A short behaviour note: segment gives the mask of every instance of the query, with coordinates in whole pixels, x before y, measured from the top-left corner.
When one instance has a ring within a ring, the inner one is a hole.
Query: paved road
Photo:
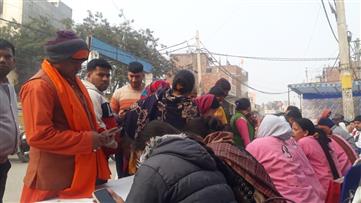
[[[21,190],[22,190],[22,181],[26,171],[27,165],[26,163],[22,163],[16,156],[11,156],[10,159],[12,166],[8,174],[8,177],[4,196],[3,200],[5,203],[9,202],[10,203],[15,202],[19,202]]]
[[[8,177],[6,188],[3,200],[4,200],[4,203],[8,203],[19,202],[20,198],[20,196],[23,184],[23,178],[25,174],[27,166],[27,163],[23,163],[15,156],[11,156],[10,159],[12,166],[9,172]],[[113,161],[110,162],[110,166],[112,173],[112,175],[116,174],[115,171],[115,165]]]

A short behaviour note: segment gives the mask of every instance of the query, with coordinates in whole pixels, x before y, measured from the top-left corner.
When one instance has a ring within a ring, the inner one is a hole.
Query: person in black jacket
[[[125,202],[138,203],[144,202],[151,203],[170,203],[175,202],[188,203],[186,202],[223,203],[236,202],[232,189],[227,184],[225,177],[217,168],[217,163],[204,147],[195,141],[189,138],[170,125],[160,121],[151,121],[144,129],[139,137],[135,141],[135,149],[141,151],[138,170],[135,175],[133,184]]]

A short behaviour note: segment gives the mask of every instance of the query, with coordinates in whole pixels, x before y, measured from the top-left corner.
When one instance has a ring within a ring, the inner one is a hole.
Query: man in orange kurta
[[[39,72],[23,85],[20,94],[23,110],[25,130],[30,148],[30,159],[25,178],[23,190],[21,197],[21,202],[32,202],[55,198],[82,198],[91,197],[97,181],[110,179],[110,171],[101,146],[112,147],[114,137],[110,132],[101,133],[97,132],[98,127],[96,121],[92,104],[86,89],[76,75],[81,68],[81,64],[87,59],[89,51],[85,42],[70,31],[59,31],[56,38],[45,45],[45,53],[48,57],[42,63]]]

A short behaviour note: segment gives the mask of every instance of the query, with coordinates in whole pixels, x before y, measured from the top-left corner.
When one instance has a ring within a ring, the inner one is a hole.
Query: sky
[[[308,57],[312,58],[325,57],[336,57],[338,53],[338,45],[332,34],[327,22],[320,0],[194,0],[75,0],[61,0],[73,9],[73,20],[80,23],[87,15],[87,10],[94,12],[99,11],[112,25],[124,21],[117,16],[122,10],[126,19],[134,21],[133,25],[135,29],[144,29],[148,28],[154,32],[154,36],[158,38],[160,43],[169,46],[194,38],[197,30],[200,34],[200,39],[206,48],[212,52],[236,55],[270,57]],[[271,92],[282,92],[287,91],[287,85],[305,82],[307,69],[309,79],[321,73],[322,68],[327,65],[332,66],[335,61],[311,62],[282,62],[266,61],[216,56],[224,63],[228,60],[231,64],[239,65],[249,73],[249,85],[260,90]],[[360,38],[360,0],[345,0],[347,29],[352,32],[353,39]],[[274,100],[287,100],[287,94],[277,95],[270,95],[257,93],[256,104]],[[331,24],[337,35],[337,26],[335,17],[332,13],[328,4],[328,0],[324,0]],[[295,102],[299,100],[297,94],[291,94],[291,100]],[[188,45],[194,45],[195,41],[191,40]],[[187,49],[178,51],[184,53]]]

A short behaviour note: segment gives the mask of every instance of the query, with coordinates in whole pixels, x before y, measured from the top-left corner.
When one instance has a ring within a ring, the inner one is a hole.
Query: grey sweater
[[[7,83],[0,83],[0,163],[6,162],[8,155],[12,154],[16,152],[17,144],[19,140],[19,133],[17,117],[18,114],[16,94],[13,86]]]
[[[357,150],[357,146],[356,146],[354,138],[346,131],[341,127],[337,125],[335,125],[331,128],[333,133],[340,136],[346,140],[352,147],[355,150]]]

